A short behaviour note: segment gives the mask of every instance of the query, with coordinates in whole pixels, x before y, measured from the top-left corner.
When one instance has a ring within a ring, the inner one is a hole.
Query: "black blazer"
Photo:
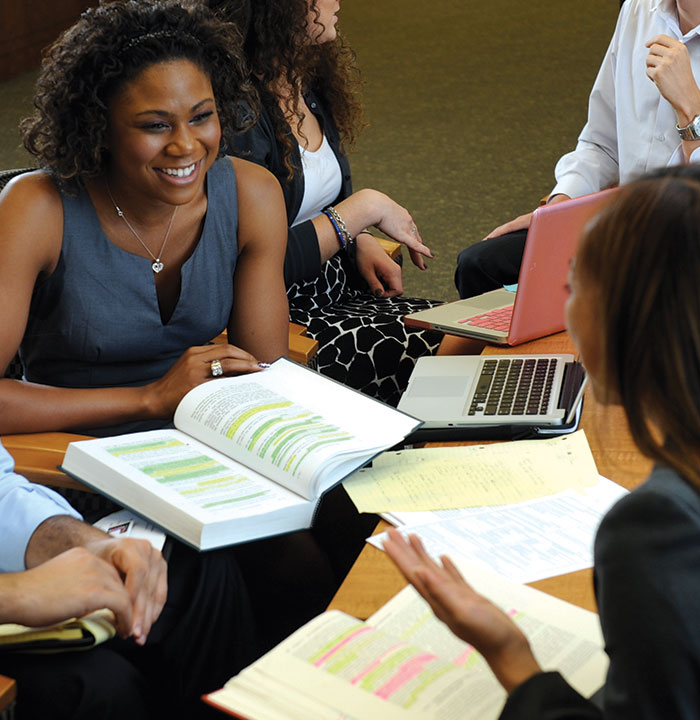
[[[658,720],[664,718],[687,720],[700,718],[700,492],[669,469],[656,466],[646,483],[619,501],[603,519],[595,540],[595,587],[602,629],[610,662],[606,683],[602,693],[602,710],[569,687],[558,673],[541,673],[513,690],[501,715],[501,720],[572,719]]]
[[[291,161],[296,173],[290,182],[283,160],[283,151],[276,139],[272,122],[273,114],[281,117],[281,111],[274,97],[268,91],[260,90],[262,109],[259,119],[255,126],[245,133],[236,137],[234,141],[233,154],[252,161],[270,170],[277,178],[283,190],[289,226],[297,215],[304,196],[304,180],[298,143],[288,127],[288,132],[293,141]],[[317,235],[311,220],[289,228],[284,272],[287,287],[297,281],[314,279],[319,273],[322,265]],[[340,165],[342,176],[341,190],[334,204],[353,194],[349,162],[341,146],[338,130],[321,94],[310,90],[304,96],[306,103],[318,120],[331,148],[336,156]]]

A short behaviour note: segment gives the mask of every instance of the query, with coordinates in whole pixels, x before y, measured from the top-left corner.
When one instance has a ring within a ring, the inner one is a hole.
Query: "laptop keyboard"
[[[510,415],[517,416],[546,415],[549,404],[556,368],[557,358],[516,359],[485,360],[469,410],[467,415]]]
[[[508,331],[510,327],[513,309],[513,305],[496,309],[483,314],[478,315],[457,321],[462,324],[496,330]]]

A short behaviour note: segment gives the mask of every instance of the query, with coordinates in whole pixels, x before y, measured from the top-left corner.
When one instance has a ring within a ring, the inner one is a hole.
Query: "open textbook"
[[[249,720],[410,720],[493,720],[499,715],[507,696],[481,655],[471,646],[456,638],[432,613],[428,605],[408,586],[365,622],[334,610],[320,615],[231,680],[221,689],[204,697],[207,702],[235,716]],[[528,587],[518,585],[483,570],[462,566],[462,571],[473,586],[500,606],[528,636],[534,653],[544,670],[558,669],[574,688],[588,697],[603,685],[608,664],[597,615]]]
[[[189,392],[180,403],[174,417],[175,430],[161,430],[70,443],[63,462],[64,471],[199,549],[209,549],[308,527],[321,494],[383,450],[396,444],[420,424],[418,420],[283,358],[262,372],[206,382]]]

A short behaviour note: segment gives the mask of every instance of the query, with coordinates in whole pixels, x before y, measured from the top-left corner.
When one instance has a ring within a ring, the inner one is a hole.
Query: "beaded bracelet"
[[[334,228],[340,244],[341,248],[346,249],[348,243],[351,239],[351,236],[344,222],[339,214],[333,206],[329,206],[322,212],[328,217]]]

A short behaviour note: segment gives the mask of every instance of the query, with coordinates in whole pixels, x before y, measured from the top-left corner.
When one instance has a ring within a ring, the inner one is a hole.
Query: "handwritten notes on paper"
[[[375,460],[372,468],[356,472],[343,485],[360,512],[421,511],[500,505],[519,502],[557,493],[569,488],[580,489],[598,484],[598,473],[584,431],[580,430],[573,434],[546,440],[521,441],[469,446],[418,449],[385,453]]]

